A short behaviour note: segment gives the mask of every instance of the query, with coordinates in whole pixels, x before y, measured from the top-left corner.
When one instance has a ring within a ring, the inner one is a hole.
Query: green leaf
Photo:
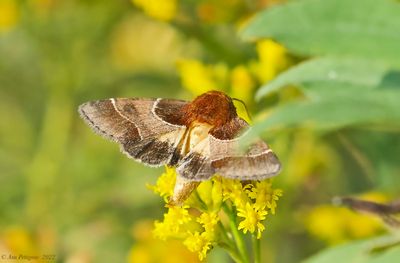
[[[322,89],[329,94],[329,92],[335,92],[335,89],[339,88],[343,91],[348,91],[353,88],[361,88],[367,90],[378,88],[400,88],[400,71],[391,69],[387,64],[371,61],[367,61],[363,59],[341,59],[329,57],[323,57],[310,60],[299,64],[291,68],[260,88],[255,97],[259,99],[288,85],[293,85],[300,84],[304,92],[314,92],[309,89],[318,89],[319,92]],[[359,92],[363,90],[356,90]]]
[[[391,263],[399,261],[400,257],[400,247],[397,246],[397,247],[390,249],[386,252],[380,254],[380,255],[373,257],[364,263]]]
[[[254,125],[252,130],[248,133],[250,137],[260,134],[265,131],[302,125],[306,125],[317,130],[328,131],[339,129],[346,126],[372,124],[387,125],[396,127],[400,126],[400,109],[399,105],[400,97],[400,90],[391,89],[385,90],[372,90],[368,92],[359,92],[353,96],[331,96],[312,101],[308,100],[300,101],[289,103],[277,108],[265,119]]]
[[[256,16],[244,30],[241,35],[246,39],[265,38],[272,38],[282,43],[293,52],[302,55],[336,55],[344,57],[357,57],[381,60],[394,65],[400,65],[400,54],[399,50],[400,42],[400,4],[392,0],[305,0],[300,1],[291,1],[286,4],[267,9]]]
[[[347,263],[355,263],[353,262],[362,263],[361,259],[363,256],[364,249],[367,242],[363,241],[353,242],[352,243],[339,246],[325,250],[318,254],[303,262],[304,263],[337,263],[338,259],[340,259]]]
[[[303,263],[335,263],[339,260],[348,263],[390,263],[399,261],[400,249],[398,245],[399,241],[399,237],[395,235],[392,236],[387,236],[369,239],[368,240],[356,241],[351,242],[324,250],[321,252],[304,261]],[[383,248],[378,251],[380,252],[374,252],[378,248]]]

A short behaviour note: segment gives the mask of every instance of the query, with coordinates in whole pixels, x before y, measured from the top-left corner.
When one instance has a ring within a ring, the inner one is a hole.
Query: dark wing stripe
[[[209,179],[214,173],[214,168],[213,170],[211,166],[208,158],[196,152],[192,152],[185,157],[182,161],[182,163],[177,169],[178,174],[184,178],[193,181],[200,181]]]
[[[186,127],[178,125],[178,119],[173,119],[171,115],[174,111],[178,115],[179,111],[187,102],[171,100],[137,99],[113,99],[96,101],[85,103],[78,108],[81,116],[93,129],[96,133],[121,144],[121,149],[127,156],[145,164],[153,166],[158,166],[172,162],[178,163],[181,158],[180,152],[177,148]],[[156,108],[159,115],[155,116]],[[162,114],[163,110],[167,110],[165,114]],[[170,124],[168,121],[174,121]]]
[[[172,146],[166,142],[157,141],[156,139],[146,139],[137,143],[133,143],[127,142],[123,144],[123,150],[131,157],[137,160],[145,163],[151,165],[156,165],[162,163],[167,163],[170,157],[171,153]]]

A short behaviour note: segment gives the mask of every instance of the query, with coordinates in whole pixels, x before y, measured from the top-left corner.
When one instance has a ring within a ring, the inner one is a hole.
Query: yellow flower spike
[[[143,9],[144,12],[149,16],[162,21],[169,21],[173,19],[176,15],[177,9],[177,0],[161,0],[163,1],[157,0],[132,0],[133,3],[137,6]]]
[[[175,168],[165,166],[165,171],[158,179],[155,186],[151,185],[148,184],[147,187],[155,193],[160,195],[167,202],[169,197],[173,195],[174,188],[176,181],[176,176],[177,176]]]
[[[215,228],[219,221],[219,218],[216,212],[213,212],[209,213],[205,212],[204,214],[203,212],[199,218],[197,218],[197,222],[198,222],[203,226],[204,230],[204,235],[207,236],[207,237],[209,241],[213,241],[215,238]]]
[[[17,1],[9,0],[3,0],[1,1],[0,2],[0,34],[8,31],[17,24],[17,23],[19,19],[19,12],[18,8]]]
[[[163,222],[155,221],[154,226],[153,233],[154,237],[155,237],[161,240],[165,240],[173,235],[170,225]]]
[[[1,240],[2,244],[2,248],[7,249],[13,252],[18,253],[36,253],[37,248],[35,246],[35,241],[32,237],[28,230],[23,227],[17,226],[9,227],[4,230],[2,234]]]
[[[244,218],[239,224],[238,229],[244,231],[242,232],[247,233],[248,232],[253,233],[257,230],[257,239],[261,239],[261,234],[265,229],[264,225],[260,222],[264,220],[265,220],[268,213],[265,209],[260,209],[249,203],[246,203],[245,208],[238,208],[238,212],[237,215]]]
[[[206,66],[199,61],[193,60],[186,60],[184,59],[177,62],[177,67],[180,74],[183,87],[190,91],[195,95],[199,95],[206,92],[210,90],[217,90],[218,86],[216,82],[213,77],[213,73],[212,69]]]
[[[255,207],[259,209],[264,209],[266,206],[271,212],[271,214],[275,214],[275,210],[277,206],[276,202],[282,194],[282,190],[278,189],[273,189],[272,186],[272,182],[269,178],[267,180],[256,182],[255,186],[249,189],[246,189],[246,192],[250,198],[254,200],[255,204]]]
[[[261,61],[266,62],[279,62],[285,54],[286,50],[283,46],[276,42],[270,39],[266,39],[268,40],[263,40],[257,43],[257,52]]]
[[[225,201],[229,199],[238,208],[244,208],[245,204],[248,202],[248,198],[243,188],[241,181],[237,180],[227,179],[223,178],[222,181],[222,186],[223,200]]]
[[[309,232],[315,236],[325,241],[330,244],[336,244],[348,240],[359,238],[365,238],[378,233],[383,230],[383,226],[379,219],[367,215],[356,213],[344,207],[336,207],[328,205],[322,205],[314,208],[310,213],[307,218],[306,224]]]
[[[154,236],[160,239],[164,240],[170,237],[179,237],[183,235],[187,230],[182,226],[192,221],[192,217],[190,215],[188,211],[189,206],[183,206],[181,207],[175,206],[169,208],[167,213],[164,214],[164,218],[163,222],[155,221],[155,228],[153,232]]]
[[[255,86],[255,83],[250,73],[246,67],[242,65],[238,65],[232,70],[231,75],[231,96],[242,100],[247,104],[251,102],[253,94],[253,90]]]
[[[267,206],[270,210],[272,215],[273,214],[274,215],[276,211],[277,204],[276,200],[277,202],[282,195],[283,195],[283,191],[280,189],[275,189],[273,192],[271,200],[267,202]]]
[[[165,221],[173,222],[176,226],[177,226],[181,225],[190,221],[191,220],[191,216],[189,215],[188,208],[190,207],[186,206],[178,207],[180,206],[175,206],[170,208],[169,208],[168,212],[165,216],[164,222]]]
[[[199,259],[202,260],[205,258],[207,253],[210,249],[212,244],[208,239],[204,233],[204,232],[200,234],[197,230],[194,234],[189,232],[189,236],[185,239],[184,244],[190,251],[198,253]]]
[[[263,40],[257,43],[257,52],[259,56],[259,62],[251,63],[253,64],[249,66],[253,69],[254,73],[258,78],[260,82],[264,83],[269,81],[274,78],[277,74],[283,70],[289,65],[289,61],[286,53],[286,49],[281,45],[277,43],[272,40]]]
[[[212,197],[212,191],[213,185],[211,180],[206,180],[208,181],[203,181],[197,188],[197,192],[202,201],[206,204],[207,208],[212,207],[213,202]]]

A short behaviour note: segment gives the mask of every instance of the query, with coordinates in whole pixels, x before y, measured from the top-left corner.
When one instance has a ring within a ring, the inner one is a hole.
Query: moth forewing
[[[168,108],[168,105],[176,110],[185,105],[184,101],[176,100],[172,100],[164,101],[152,99],[140,99],[112,98],[112,99],[89,102],[81,105],[79,111],[83,119],[98,133],[117,142],[121,145],[121,151],[131,158],[144,164],[151,166],[159,166],[169,164],[174,159],[180,159],[182,156],[174,154],[177,146],[186,129],[185,124],[171,123],[163,119],[173,120],[177,117],[172,117],[162,109]]]

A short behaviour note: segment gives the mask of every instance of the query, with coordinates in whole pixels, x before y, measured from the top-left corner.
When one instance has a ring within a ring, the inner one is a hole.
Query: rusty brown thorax
[[[223,125],[227,123],[237,116],[236,109],[233,103],[231,98],[223,93],[218,91],[210,91],[203,94],[194,99],[191,103],[187,104],[183,109],[185,118],[186,119],[185,124],[188,126],[195,121],[202,123],[208,123],[214,127],[218,127]]]

